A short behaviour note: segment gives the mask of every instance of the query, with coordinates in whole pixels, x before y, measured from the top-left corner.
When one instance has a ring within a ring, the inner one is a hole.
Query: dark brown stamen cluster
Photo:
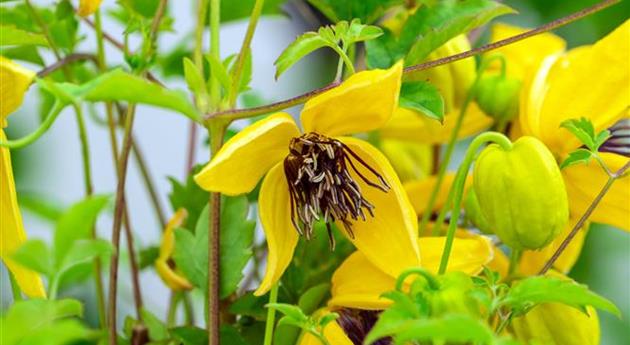
[[[336,311],[339,315],[339,317],[336,321],[343,330],[347,337],[351,340],[354,345],[362,345],[367,335],[378,320],[381,311],[362,310],[354,309],[344,308]],[[380,339],[373,343],[373,345],[388,345],[392,344],[392,339],[388,337]]]
[[[340,221],[350,236],[354,237],[351,220],[366,220],[366,212],[373,216],[374,206],[367,200],[363,196],[356,180],[352,177],[349,169],[353,170],[360,179],[364,181],[367,185],[387,192],[390,187],[383,177],[371,167],[346,145],[339,141],[314,133],[308,133],[291,140],[289,154],[284,161],[284,169],[288,184],[291,204],[291,214],[292,222],[297,231],[308,239],[312,238],[313,226],[321,218],[326,224],[331,245],[334,248],[334,238],[331,231],[331,222]],[[378,183],[373,182],[357,169],[357,162],[377,178]]]
[[[630,157],[630,119],[626,118],[620,120],[611,127],[609,129],[611,135],[604,143],[599,149],[600,152],[606,152],[615,153],[626,157]]]

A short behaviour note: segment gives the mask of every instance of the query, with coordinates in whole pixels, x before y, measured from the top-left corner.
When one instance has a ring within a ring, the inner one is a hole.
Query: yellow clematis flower
[[[85,17],[91,15],[98,10],[99,7],[102,1],[103,0],[80,0],[79,3],[78,14],[83,17]]]
[[[351,326],[359,319],[374,323],[378,316],[378,312],[392,305],[390,300],[381,297],[382,294],[395,288],[396,277],[384,271],[372,262],[361,251],[356,251],[347,258],[337,269],[333,275],[330,300],[327,307],[323,312],[337,311],[342,316],[335,322],[329,323],[324,330],[324,335],[331,344],[354,344],[349,338],[361,340],[370,329],[355,330]],[[449,262],[448,271],[457,271],[472,275],[478,274],[492,259],[493,255],[492,245],[488,239],[479,235],[468,234],[465,238],[456,238],[453,244],[453,249]],[[446,237],[425,237],[417,239],[421,251],[422,267],[437,275]],[[318,340],[310,334],[304,334],[298,344],[303,345],[318,344]]]
[[[467,93],[476,76],[476,69],[474,57],[411,74],[406,80],[427,80],[437,87],[444,99],[445,107],[445,115],[443,123],[428,118],[413,110],[402,108],[397,108],[391,120],[379,132],[383,139],[395,139],[428,144],[438,144],[447,142],[454,126]],[[469,106],[459,134],[459,138],[467,137],[488,128],[492,123],[492,119],[484,114],[476,103],[472,102]],[[454,38],[433,52],[426,60],[434,60],[466,51],[471,49],[470,44],[465,35],[461,35]]]
[[[406,182],[404,185],[405,190],[417,214],[420,215],[425,214],[428,201],[437,179],[435,174],[424,179]],[[455,179],[456,174],[454,172],[450,173],[446,173],[437,195],[437,196],[432,212],[435,212],[441,209],[444,205],[448,196],[448,194]],[[470,175],[466,178],[464,190],[465,191],[472,185],[472,175]]]
[[[186,210],[182,208],[177,211],[168,222],[164,230],[158,258],[155,263],[155,267],[158,274],[167,286],[175,291],[192,289],[192,284],[173,267],[172,255],[174,250],[175,241],[174,230],[182,224],[188,215]]]
[[[630,70],[627,65],[630,60],[630,19],[593,45],[575,48],[562,55],[551,55],[543,60],[521,97],[519,125],[523,135],[531,135],[541,139],[561,161],[572,151],[582,146],[579,140],[567,130],[559,127],[564,120],[586,117],[593,123],[596,132],[613,127],[618,122],[618,127],[624,127],[623,121],[628,121],[630,105]],[[607,180],[607,176],[595,162],[587,165],[575,165],[563,169],[563,175],[569,196],[571,213],[578,216],[583,213]],[[626,178],[615,182],[598,207],[592,217],[593,221],[614,225],[630,232],[630,181]],[[618,131],[613,131],[613,138],[609,139],[611,145],[604,144],[602,158],[613,171],[627,162],[629,148],[627,143],[616,142],[623,136],[623,128]],[[615,132],[620,133],[618,139]]]
[[[9,256],[26,241],[26,235],[18,205],[9,149],[0,146],[0,181],[1,185],[0,202],[0,256],[16,280],[22,292],[30,297],[47,297],[40,275],[33,271],[25,268],[14,262]],[[6,117],[18,108],[28,87],[36,74],[7,59],[0,55],[0,140],[6,141],[7,139],[3,129],[6,125]]]
[[[417,231],[416,216],[402,186],[389,162],[377,149],[364,141],[344,135],[375,130],[388,121],[397,105],[403,65],[399,63],[387,70],[371,70],[354,74],[339,86],[307,101],[300,115],[305,134],[301,133],[291,116],[285,113],[276,113],[246,128],[230,139],[215,156],[195,177],[195,181],[205,190],[233,195],[250,192],[265,174],[259,193],[259,215],[267,239],[268,255],[265,277],[254,294],[263,295],[278,281],[290,262],[300,233],[310,239],[315,221],[323,218],[331,232],[330,223],[334,222],[345,231],[357,249],[382,270],[396,276],[403,268],[420,264],[419,251],[415,239]]]

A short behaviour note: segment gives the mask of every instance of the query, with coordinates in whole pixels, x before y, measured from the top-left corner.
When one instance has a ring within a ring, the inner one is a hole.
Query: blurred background
[[[42,210],[54,213],[83,198],[81,155],[75,119],[70,111],[65,111],[48,133],[33,145],[21,150],[12,152],[16,182],[28,237],[51,239],[52,224],[42,215]],[[297,64],[276,81],[273,63],[282,50],[304,31],[312,30],[327,23],[303,1],[289,0],[282,6],[283,12],[261,18],[252,44],[253,58],[252,92],[240,102],[247,106],[284,99],[326,84],[333,78],[336,61],[333,55],[323,51],[313,54]],[[588,234],[582,256],[570,275],[616,303],[625,317],[620,320],[609,314],[600,313],[602,344],[628,344],[630,337],[630,234],[607,226],[594,225]],[[156,108],[139,106],[134,129],[136,141],[143,153],[167,217],[171,216],[167,195],[171,188],[167,177],[183,180],[185,176],[189,130],[189,122],[184,118]],[[139,247],[159,244],[161,231],[144,188],[137,162],[131,159],[127,188],[127,199],[131,212],[131,222]],[[625,0],[620,4],[557,30],[558,34],[566,39],[570,47],[592,43],[609,32],[630,16],[630,0]],[[596,3],[592,0],[554,1],[542,0],[504,1],[519,11],[519,15],[504,16],[499,20],[527,27],[533,27]],[[160,36],[159,49],[163,56],[176,56],[191,50],[196,12],[196,1],[169,1],[169,15],[174,19],[176,31],[166,32]],[[95,189],[96,193],[113,194],[115,182],[107,129],[88,118],[87,123]],[[15,138],[28,133],[39,125],[41,96],[33,86],[19,111],[11,116],[7,136]],[[164,315],[168,302],[168,290],[153,270],[144,270],[141,277],[146,307],[159,315]],[[223,58],[239,51],[247,25],[247,20],[236,20],[223,24],[221,34],[221,54]],[[121,266],[120,315],[131,312],[132,300],[129,274],[123,252]],[[103,0],[104,30],[116,38],[123,38],[124,25],[107,13],[116,7],[114,0]],[[184,80],[170,76],[169,68],[182,68],[163,62],[164,68],[155,73],[172,88],[187,89]],[[89,315],[94,304],[91,289],[77,288],[61,292],[85,300]],[[81,24],[83,39],[77,51],[95,51],[94,31]],[[195,162],[204,163],[209,158],[204,134],[197,136]],[[2,265],[1,293],[3,310],[11,302],[11,294],[6,271]],[[98,231],[103,238],[110,238],[111,216],[106,214],[99,222]],[[106,49],[109,65],[123,64],[123,57],[109,44]],[[39,5],[54,5],[54,1],[33,1]],[[91,110],[96,114],[102,114],[100,105]],[[289,109],[294,115],[300,109]],[[37,71],[38,66],[27,66]],[[52,56],[43,56],[51,62]],[[139,42],[132,42],[132,48]]]

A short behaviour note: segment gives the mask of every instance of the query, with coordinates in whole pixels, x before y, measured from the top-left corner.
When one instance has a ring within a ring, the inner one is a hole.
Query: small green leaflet
[[[444,116],[444,101],[437,88],[428,82],[422,81],[415,81],[413,82],[403,82],[401,87],[400,94],[399,105],[404,108],[414,110],[427,117],[438,121],[443,122]]]
[[[610,132],[606,129],[596,134],[593,124],[589,119],[582,117],[583,118],[563,121],[560,126],[568,130],[582,142],[591,152],[596,152],[599,148],[610,136]]]
[[[593,155],[591,151],[584,149],[579,149],[569,153],[568,157],[560,164],[560,168],[563,169],[570,166],[583,163],[585,164],[589,162]]]
[[[380,18],[389,7],[402,4],[402,0],[308,0],[309,3],[316,8],[330,20],[334,23],[344,20],[349,20],[357,18],[366,23],[372,23]]]

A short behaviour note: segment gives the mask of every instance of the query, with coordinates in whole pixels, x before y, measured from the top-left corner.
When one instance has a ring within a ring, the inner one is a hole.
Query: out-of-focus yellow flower
[[[343,329],[337,321],[330,322],[324,327],[323,334],[326,339],[330,344],[339,345],[352,345],[354,344],[350,339],[345,333]],[[322,343],[317,337],[307,332],[303,332],[300,339],[297,343],[299,345],[321,345]],[[330,308],[324,308],[316,312],[316,315],[323,316],[331,312]]]
[[[90,15],[97,11],[102,1],[103,0],[80,0],[79,3],[78,13],[80,16],[85,17]]]
[[[41,277],[35,272],[25,268],[14,262],[9,256],[26,241],[26,235],[18,205],[9,149],[0,146],[0,181],[1,185],[0,200],[0,256],[16,280],[22,292],[31,297],[46,297],[46,295]],[[0,56],[0,141],[7,141],[3,128],[6,126],[6,117],[18,108],[22,102],[24,94],[34,78],[35,73],[22,67],[8,59]]]
[[[564,304],[556,303],[545,303],[535,307],[526,314],[522,316],[513,318],[509,330],[517,339],[525,344],[542,345],[596,345],[600,343],[600,331],[599,320],[596,311],[591,307],[586,308],[587,314],[576,308]],[[570,279],[554,271],[550,271],[549,274]]]
[[[22,103],[24,95],[35,77],[35,72],[29,70],[0,55],[0,127],[6,127],[6,117],[16,110]]]
[[[388,122],[398,103],[402,72],[402,62],[387,70],[371,70],[354,74],[339,86],[309,100],[302,109],[301,118],[304,134],[300,132],[292,117],[285,113],[276,113],[246,128],[230,139],[203,170],[195,176],[196,182],[205,190],[232,195],[250,192],[265,174],[259,196],[259,215],[267,239],[268,257],[265,276],[255,294],[263,295],[278,281],[290,262],[300,234],[310,239],[314,222],[318,219],[336,223],[346,233],[357,249],[382,270],[396,276],[403,268],[419,264],[419,252],[416,241],[417,231],[416,215],[393,168],[381,152],[366,142],[355,138],[339,136],[375,130]]]
[[[630,60],[630,19],[593,45],[575,48],[562,55],[557,54],[549,56],[541,62],[530,83],[521,93],[520,118],[520,129],[523,135],[532,135],[543,141],[559,160],[564,159],[569,153],[582,145],[576,137],[559,125],[566,120],[585,117],[593,123],[596,132],[610,128],[616,123],[629,117],[630,101],[630,70],[627,65]],[[595,162],[588,165],[573,165],[562,170],[569,197],[571,213],[577,216],[583,214],[604,184],[608,177]],[[630,180],[626,178],[615,182],[593,214],[591,220],[616,226],[630,232]],[[612,170],[620,168],[629,159],[620,153],[602,153],[601,157]]]
[[[393,140],[385,140],[381,141],[379,148],[389,160],[400,179],[404,183],[408,181],[417,180],[427,177],[431,169],[433,153],[432,148],[428,145],[402,141]]]
[[[459,61],[411,74],[405,79],[410,81],[417,80],[428,81],[439,89],[445,103],[445,115],[443,124],[428,118],[413,110],[398,107],[391,120],[385,127],[380,130],[381,137],[385,139],[397,139],[429,144],[447,143],[467,93],[476,76],[475,60],[471,57]],[[476,103],[472,102],[469,106],[459,134],[459,139],[479,132],[489,127],[493,120],[481,111]],[[431,53],[426,60],[433,60],[470,50],[470,44],[465,35],[459,35]],[[412,61],[409,63],[418,63],[422,61]]]
[[[380,297],[385,292],[394,290],[396,277],[380,269],[366,258],[364,254],[357,251],[349,256],[338,268],[333,275],[331,293],[332,297],[328,304],[329,308],[340,307],[368,310],[381,310],[386,308],[391,304],[390,300]],[[466,238],[457,237],[454,241],[453,247],[448,266],[446,271],[457,271],[472,275],[478,274],[482,269],[492,258],[494,253],[490,241],[484,236],[471,234]],[[421,266],[433,273],[437,273],[444,247],[446,237],[422,237],[417,240],[421,251]]]
[[[174,249],[175,241],[174,230],[182,224],[187,217],[187,211],[183,208],[178,210],[169,221],[164,230],[158,258],[155,263],[156,270],[166,285],[167,285],[174,291],[191,289],[192,287],[190,282],[174,268],[172,256]]]
[[[433,175],[423,179],[414,181],[410,181],[404,184],[405,190],[414,209],[419,216],[425,213],[429,198],[436,182],[437,176]],[[455,173],[446,173],[437,195],[437,196],[432,212],[435,212],[443,207],[455,178]],[[465,191],[472,185],[472,175],[467,177],[464,189]]]

